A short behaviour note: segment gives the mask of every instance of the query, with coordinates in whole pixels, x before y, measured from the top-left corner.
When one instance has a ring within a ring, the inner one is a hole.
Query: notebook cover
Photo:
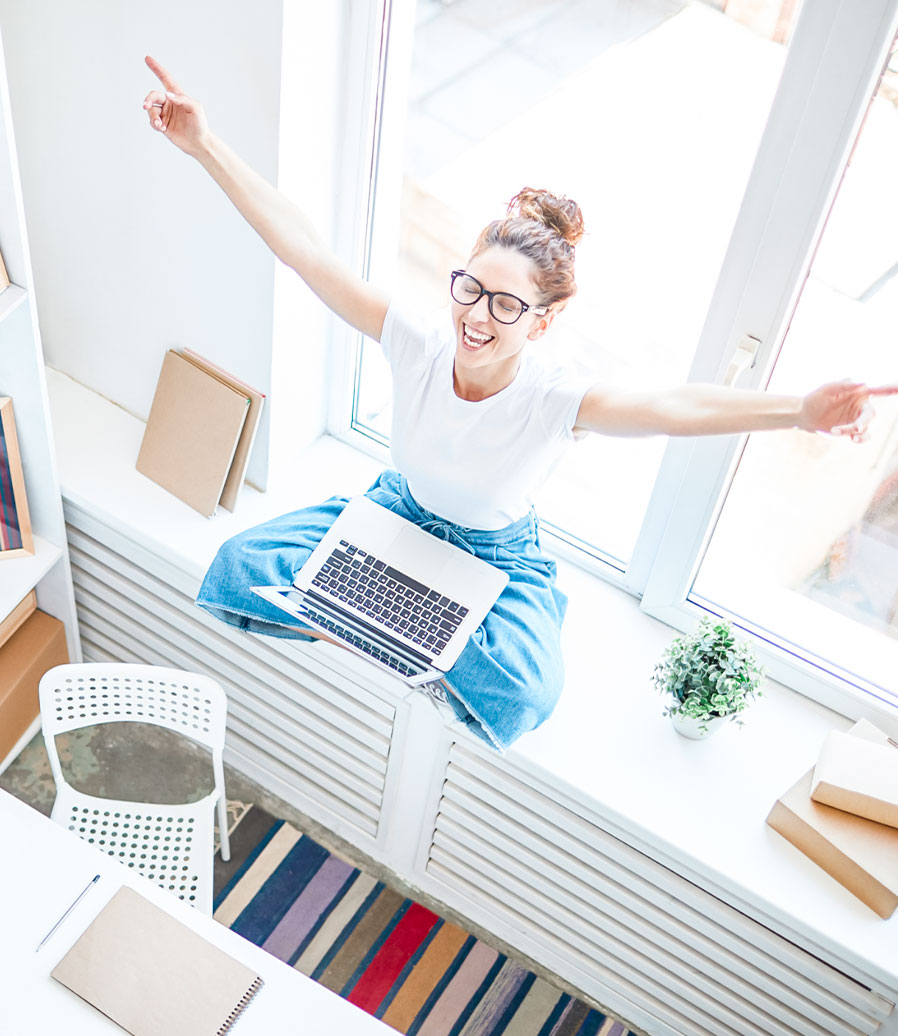
[[[814,800],[880,823],[898,828],[898,749],[890,744],[874,744],[834,730],[828,735],[815,766],[811,795]]]
[[[53,970],[50,975],[134,1036],[215,1036],[226,1033],[263,983],[256,973],[127,886],[118,891]]]
[[[219,502],[222,507],[230,511],[234,510],[241,486],[245,480],[246,471],[258,427],[265,398],[264,394],[241,381],[222,368],[189,349],[184,349],[181,354],[191,362],[233,389],[246,395],[249,400],[249,408]]]
[[[233,389],[172,350],[166,353],[136,464],[137,470],[207,517],[215,513],[232,462],[249,407],[249,396]]]
[[[811,797],[813,774],[812,769],[776,801],[766,822],[884,919],[889,918],[898,907],[898,830],[814,801]],[[861,719],[850,731],[851,735],[878,743],[887,743],[887,736],[867,721]]]

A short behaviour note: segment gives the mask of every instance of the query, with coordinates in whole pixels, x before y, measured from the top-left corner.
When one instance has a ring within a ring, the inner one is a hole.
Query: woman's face
[[[498,381],[509,374],[508,383],[517,371],[521,353],[527,343],[542,336],[554,316],[553,311],[538,315],[526,310],[514,324],[505,324],[495,319],[489,309],[487,296],[483,295],[474,305],[464,305],[452,298],[452,317],[457,337],[455,362],[457,370],[485,376],[495,376]],[[494,246],[472,258],[464,269],[488,291],[509,293],[531,306],[539,306],[538,294],[532,279],[533,263],[519,252],[510,249]]]

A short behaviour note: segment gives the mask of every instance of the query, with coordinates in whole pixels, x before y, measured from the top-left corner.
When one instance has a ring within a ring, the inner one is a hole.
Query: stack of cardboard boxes
[[[859,720],[847,733],[831,732],[824,743],[815,767],[806,774],[776,802],[766,821],[881,917],[889,919],[898,906],[898,743],[867,720]]]
[[[43,674],[52,667],[69,662],[64,625],[61,621],[37,609],[33,590],[0,624],[0,762],[4,761],[39,714],[38,684]]]

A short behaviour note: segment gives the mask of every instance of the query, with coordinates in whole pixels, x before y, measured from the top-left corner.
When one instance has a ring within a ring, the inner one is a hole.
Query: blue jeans
[[[502,752],[522,734],[535,728],[549,716],[560,694],[564,678],[559,636],[568,600],[555,584],[555,564],[542,554],[535,512],[500,530],[474,530],[455,525],[421,508],[409,493],[405,478],[393,470],[384,471],[365,495],[436,536],[456,544],[507,573],[510,581],[445,678],[453,711],[479,736]],[[346,497],[333,497],[322,504],[292,512],[240,533],[223,544],[205,576],[196,603],[217,618],[249,632],[301,639],[310,639],[294,627],[300,622],[250,591],[252,585],[287,586],[347,503]]]

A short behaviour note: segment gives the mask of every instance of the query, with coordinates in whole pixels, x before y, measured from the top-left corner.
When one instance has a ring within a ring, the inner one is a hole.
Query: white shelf
[[[12,312],[27,299],[28,296],[26,291],[16,285],[10,285],[0,293],[0,323]]]
[[[81,659],[74,596],[67,564],[67,550],[59,489],[52,450],[53,436],[48,423],[42,344],[32,296],[24,286],[32,283],[28,240],[3,50],[0,44],[0,221],[4,266],[15,282],[0,289],[0,328],[3,342],[0,351],[0,396],[11,396],[14,405],[16,430],[24,471],[31,526],[41,534],[34,537],[34,554],[18,557],[0,556],[0,623],[33,590],[37,589],[41,609],[64,623],[69,654],[73,662]]]
[[[5,617],[35,587],[62,555],[62,549],[35,536],[34,541],[35,551],[34,555],[5,559],[0,556],[0,618]]]

